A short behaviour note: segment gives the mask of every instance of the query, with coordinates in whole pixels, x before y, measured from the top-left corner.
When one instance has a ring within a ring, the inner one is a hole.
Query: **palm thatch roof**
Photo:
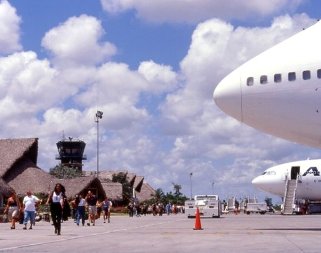
[[[0,195],[7,197],[8,197],[15,191],[7,184],[6,184],[4,180],[0,178]]]
[[[18,162],[26,157],[32,161],[35,165],[37,163],[38,145],[38,138],[25,138],[23,139],[1,139],[0,142],[0,177],[4,177],[9,170],[14,166],[14,164]]]
[[[50,185],[56,178],[44,171],[38,167],[31,161],[26,159],[19,162],[7,175],[5,179],[9,186],[15,190],[18,195],[24,195],[29,189],[34,193],[46,193],[50,190]]]
[[[135,180],[136,178],[136,174],[135,173],[131,173],[127,172],[126,175],[127,173],[127,179],[129,183],[131,186],[132,187],[134,187]]]
[[[135,179],[134,184],[133,186],[136,192],[141,192],[142,186],[144,181],[144,177],[142,176],[136,176]]]
[[[146,200],[151,199],[153,194],[155,194],[155,190],[148,184],[144,182],[144,178],[143,176],[139,176],[132,172],[129,172],[125,170],[103,170],[99,172],[99,177],[105,190],[107,196],[111,198],[112,199],[121,199],[122,197],[121,185],[114,185],[110,182],[112,179],[113,174],[123,173],[126,175],[127,179],[130,184],[134,188],[136,192],[136,196],[142,201]],[[84,172],[89,175],[90,171]]]
[[[121,183],[113,182],[101,182],[102,185],[105,191],[106,195],[109,199],[116,200],[121,200],[123,199],[122,192],[122,185]]]
[[[86,176],[84,177],[80,177],[69,179],[56,180],[56,182],[59,182],[64,185],[66,189],[66,193],[67,197],[72,198],[76,196],[74,195],[81,194],[84,198],[89,190],[93,192],[98,198],[98,199],[103,200],[106,196],[106,194],[100,180],[96,177],[90,176]]]
[[[143,183],[141,189],[141,191],[136,193],[136,197],[141,201],[152,199],[155,194],[155,190],[147,183]]]

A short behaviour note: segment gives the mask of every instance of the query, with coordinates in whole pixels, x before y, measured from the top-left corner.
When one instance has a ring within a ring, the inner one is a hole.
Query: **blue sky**
[[[183,193],[190,195],[190,173],[192,172],[193,194],[209,193],[213,190],[223,198],[234,196],[240,197],[258,195],[261,199],[268,195],[253,188],[250,181],[268,167],[284,162],[319,157],[319,151],[266,135],[239,123],[222,113],[213,102],[212,93],[217,83],[232,70],[255,55],[316,22],[321,2],[304,0],[245,1],[219,0],[215,1],[141,0],[58,0],[54,1],[18,0],[7,1],[1,0],[0,6],[0,119],[2,123],[0,138],[39,137],[39,166],[46,170],[56,165],[56,142],[60,140],[63,134],[84,140],[87,144],[85,153],[87,157],[84,168],[88,170],[96,170],[96,127],[93,116],[98,109],[104,112],[100,125],[100,168],[108,170],[125,169],[144,176],[146,181],[155,188],[161,188],[166,192],[172,190],[172,183],[181,184]]]

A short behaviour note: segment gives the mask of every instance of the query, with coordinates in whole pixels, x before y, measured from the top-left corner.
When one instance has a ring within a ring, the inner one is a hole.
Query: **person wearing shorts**
[[[15,192],[14,191],[8,199],[6,207],[4,211],[4,213],[7,213],[8,215],[8,219],[11,223],[11,229],[15,229],[15,224],[19,219],[19,212],[21,209],[21,205],[19,200]]]
[[[91,222],[95,227],[95,222],[97,211],[97,205],[96,207],[97,201],[97,197],[90,191],[88,191],[88,193],[85,199],[87,203],[88,207],[89,221],[87,224],[89,227],[90,225]]]

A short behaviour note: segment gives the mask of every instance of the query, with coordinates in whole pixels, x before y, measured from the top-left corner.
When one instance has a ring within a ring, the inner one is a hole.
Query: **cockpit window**
[[[274,82],[277,83],[281,82],[282,80],[282,75],[280,74],[275,74],[274,77]]]
[[[247,86],[253,86],[254,82],[254,78],[252,77],[248,77],[247,80]]]
[[[265,171],[265,173],[264,171],[262,175],[276,175],[276,172],[274,171]]]
[[[268,79],[266,75],[262,75],[260,78],[260,84],[266,84],[268,81]]]
[[[311,72],[308,70],[302,72],[302,76],[303,80],[309,80],[311,77]]]
[[[296,73],[294,72],[289,72],[288,75],[288,80],[291,81],[295,81],[296,79]]]
[[[320,80],[321,78],[321,69],[318,69],[317,72],[317,76]]]

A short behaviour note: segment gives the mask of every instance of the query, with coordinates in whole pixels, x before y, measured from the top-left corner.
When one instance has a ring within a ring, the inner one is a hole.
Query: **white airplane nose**
[[[256,177],[252,180],[252,184],[256,186],[258,186],[262,184],[261,180],[262,181],[261,179],[260,181],[260,177]]]
[[[268,186],[268,182],[261,177],[263,176],[257,176],[259,177],[255,177],[252,181],[252,184],[257,188],[262,190],[266,190],[267,186]]]
[[[257,188],[266,192],[268,192],[274,194],[279,195],[284,193],[284,183],[282,179],[275,175],[267,175],[269,176],[263,175],[261,175],[256,177],[252,180],[252,184]]]
[[[219,83],[215,89],[213,94],[214,100],[217,106],[224,112],[240,121],[242,121],[242,107],[241,103],[242,103],[240,83],[240,76],[236,73],[238,72],[232,72]]]

